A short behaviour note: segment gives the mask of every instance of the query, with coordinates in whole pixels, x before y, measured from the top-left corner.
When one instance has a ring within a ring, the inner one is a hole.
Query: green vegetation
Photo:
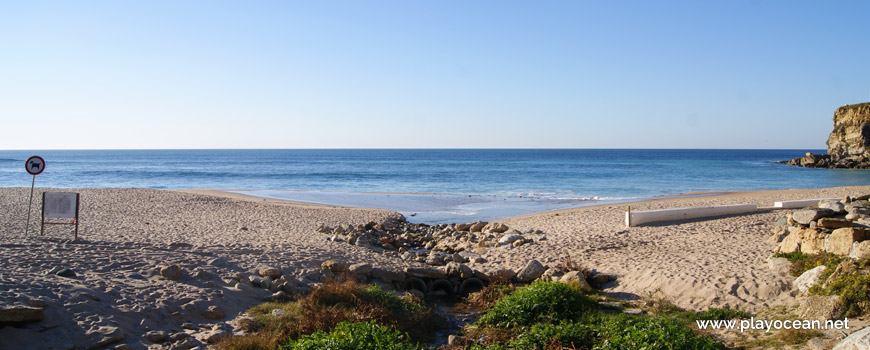
[[[527,326],[541,322],[555,322],[575,319],[592,308],[596,304],[583,294],[563,283],[549,282],[537,282],[515,291],[493,304],[478,321],[479,325],[509,328],[516,326]]]
[[[818,284],[810,289],[811,294],[824,295],[840,295],[840,305],[844,308],[846,317],[855,317],[870,313],[870,275],[865,273],[870,265],[870,259],[864,259],[857,261],[827,253],[816,255],[808,255],[797,252],[785,254],[778,254],[774,256],[787,258],[792,264],[790,271],[793,276],[798,276],[804,272],[817,266],[826,266],[825,271],[821,274]]]
[[[359,349],[382,350],[421,350],[425,348],[418,344],[410,343],[408,335],[397,331],[391,327],[379,325],[373,321],[368,322],[341,322],[329,332],[319,331],[311,335],[306,335],[279,348],[283,350],[318,350],[322,349],[339,350],[355,350]]]
[[[789,271],[792,276],[797,277],[809,270],[819,266],[826,266],[825,274],[821,277],[825,278],[831,274],[842,261],[843,258],[830,253],[824,253],[816,255],[810,255],[799,252],[794,252],[790,253],[778,253],[773,256],[787,258],[792,264]]]
[[[648,316],[634,316],[620,313],[614,314],[603,313],[582,291],[557,282],[536,282],[526,287],[518,289],[492,305],[475,325],[465,328],[466,338],[474,340],[469,348],[484,350],[511,349],[561,349],[566,348],[611,349],[720,349],[722,345],[711,338],[696,334],[684,319],[664,315]],[[707,310],[707,317],[741,317],[747,314],[738,310],[722,309]],[[671,312],[679,308],[662,307],[662,311],[667,310]],[[687,319],[691,317],[689,312],[680,311]]]
[[[251,334],[243,337],[227,337],[216,346],[220,349],[233,350],[260,349],[277,349],[279,345],[300,337],[332,329],[342,322],[368,322],[373,321],[381,325],[388,326],[417,339],[425,341],[432,339],[435,330],[442,329],[445,325],[445,321],[419,300],[409,296],[402,297],[382,290],[376,286],[365,286],[352,281],[328,281],[304,297],[290,303],[266,303],[252,308],[247,312],[254,318],[243,327]]]

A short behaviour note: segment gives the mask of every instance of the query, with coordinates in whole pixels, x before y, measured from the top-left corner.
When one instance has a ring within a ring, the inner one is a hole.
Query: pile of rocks
[[[821,200],[817,206],[805,208],[791,213],[777,221],[773,230],[771,239],[780,243],[775,251],[781,253],[789,253],[799,251],[806,254],[818,254],[826,252],[842,256],[848,256],[855,259],[862,259],[870,256],[870,195],[853,198],[848,196],[841,200]]]
[[[470,261],[477,262],[484,261],[480,255],[493,248],[508,245],[515,247],[533,243],[535,240],[526,236],[537,235],[539,240],[546,240],[541,230],[528,230],[522,232],[500,223],[479,222],[460,224],[441,224],[437,225],[415,224],[402,220],[394,220],[382,224],[371,222],[364,225],[347,225],[333,228],[320,224],[315,231],[330,235],[328,241],[343,242],[381,252],[399,254],[405,261],[415,261],[435,266],[444,266],[451,262],[465,263]]]

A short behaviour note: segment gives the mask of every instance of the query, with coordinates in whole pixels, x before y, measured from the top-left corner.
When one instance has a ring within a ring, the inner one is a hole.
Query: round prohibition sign
[[[40,174],[44,171],[45,167],[45,161],[42,157],[38,156],[34,156],[29,158],[25,163],[25,168],[28,173],[35,176]]]

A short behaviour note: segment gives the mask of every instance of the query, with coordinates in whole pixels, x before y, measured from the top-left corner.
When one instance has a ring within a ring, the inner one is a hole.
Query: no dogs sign
[[[43,158],[38,156],[33,156],[28,159],[25,164],[25,168],[28,173],[32,175],[38,175],[44,171],[45,167],[45,162]]]

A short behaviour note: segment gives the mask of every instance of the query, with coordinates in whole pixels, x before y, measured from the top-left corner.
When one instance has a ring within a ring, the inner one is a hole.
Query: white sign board
[[[44,211],[43,216],[47,218],[70,218],[75,219],[77,212],[77,193],[61,192],[44,192]]]

